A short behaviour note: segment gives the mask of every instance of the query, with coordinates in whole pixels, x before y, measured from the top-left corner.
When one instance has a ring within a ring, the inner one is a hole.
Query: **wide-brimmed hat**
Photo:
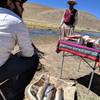
[[[74,0],[69,0],[67,3],[70,5],[76,5],[78,3]]]

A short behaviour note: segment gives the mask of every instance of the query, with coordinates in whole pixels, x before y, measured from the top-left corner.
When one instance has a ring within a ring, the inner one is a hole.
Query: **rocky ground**
[[[74,57],[70,56],[72,57],[66,57],[65,60],[63,71],[62,79],[66,80],[66,81],[68,80],[75,81],[77,90],[77,100],[100,100],[100,77],[99,72],[97,69],[96,71],[93,82],[91,88],[88,95],[88,84],[90,77],[91,71],[92,71],[90,67],[89,67],[83,62],[81,63],[81,67],[78,73],[78,66],[80,61],[78,57]],[[55,53],[58,37],[54,35],[44,35],[42,36],[33,36],[33,41],[39,49],[40,50],[44,52],[45,53],[44,58],[41,59],[41,62],[43,66],[42,70],[37,72],[34,77],[32,81],[32,82],[36,79],[42,74],[46,73],[59,78],[60,76],[61,63],[62,57],[62,53],[57,54],[56,51]],[[93,62],[90,63],[93,64]]]

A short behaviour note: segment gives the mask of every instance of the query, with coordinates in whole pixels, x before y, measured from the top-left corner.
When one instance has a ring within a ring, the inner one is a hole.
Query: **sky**
[[[94,15],[99,19],[100,19],[100,0],[76,0],[78,4],[74,6],[76,7],[74,8],[78,8],[76,9],[84,11],[89,12]],[[28,0],[28,2],[31,2],[44,5],[47,6],[55,8],[59,8],[66,9],[64,8],[68,7],[67,2],[66,4],[67,0]]]

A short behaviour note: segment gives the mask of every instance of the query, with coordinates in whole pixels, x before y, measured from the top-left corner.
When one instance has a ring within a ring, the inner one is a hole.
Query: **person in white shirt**
[[[39,62],[39,57],[36,53],[35,50],[34,45],[30,39],[29,33],[27,28],[22,19],[22,14],[24,9],[23,6],[24,2],[28,1],[26,0],[0,0],[0,82],[4,81],[6,79],[10,79],[17,76],[17,80],[16,78],[15,81],[12,87],[12,91],[10,91],[8,97],[7,95],[7,100],[23,100],[21,99],[20,98],[20,94],[22,95],[24,94],[24,90],[27,85],[31,80],[33,76],[37,69]],[[16,45],[16,44],[19,46],[20,50],[20,52],[15,54],[16,55],[12,55],[12,51]]]

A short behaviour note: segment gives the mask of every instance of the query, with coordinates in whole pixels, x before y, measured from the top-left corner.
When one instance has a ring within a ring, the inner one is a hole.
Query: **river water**
[[[37,35],[35,36],[42,35],[40,36],[47,35],[59,35],[60,32],[59,31],[55,31],[48,29],[50,30],[40,29],[33,29],[35,30],[31,30],[30,33],[33,35]],[[93,37],[100,38],[100,33],[90,32],[84,32],[80,33],[75,33],[77,34],[86,35],[90,35],[88,36]]]

